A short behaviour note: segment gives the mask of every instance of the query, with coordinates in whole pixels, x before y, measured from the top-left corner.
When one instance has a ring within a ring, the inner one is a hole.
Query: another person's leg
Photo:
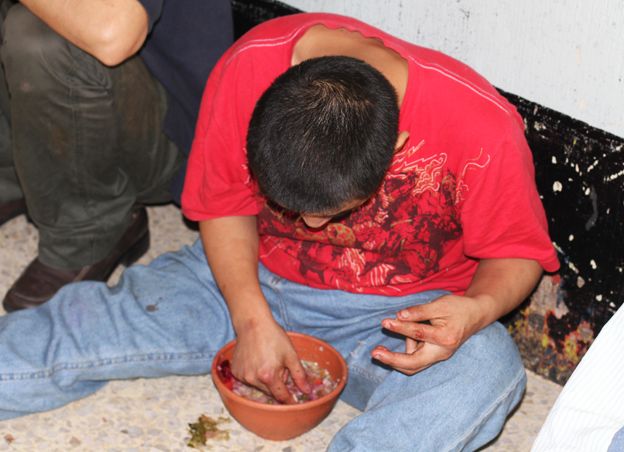
[[[496,323],[477,333],[458,349],[452,357],[412,376],[390,370],[373,362],[369,352],[380,343],[392,350],[404,351],[404,340],[384,333],[380,323],[382,318],[392,317],[402,308],[431,301],[444,292],[428,292],[413,296],[399,298],[351,294],[338,291],[320,291],[286,281],[262,269],[263,288],[280,323],[287,329],[315,335],[334,345],[347,358],[350,374],[342,399],[364,412],[340,430],[330,445],[330,450],[342,451],[349,450],[474,450],[495,438],[502,428],[508,415],[522,397],[526,382],[526,376],[517,348],[503,326]]]
[[[194,246],[160,256],[148,266],[135,265],[125,271],[119,284],[111,289],[102,283],[88,282],[68,285],[62,289],[47,303],[36,309],[25,310],[0,317],[0,420],[58,407],[94,392],[111,379],[164,376],[173,374],[182,375],[208,374],[213,357],[220,347],[234,337],[226,306],[208,268],[200,242]]]
[[[26,212],[26,206],[13,164],[10,135],[10,129],[7,111],[3,107],[9,103],[3,101],[8,98],[4,84],[4,80],[2,68],[0,64],[0,226],[13,218]]]
[[[18,181],[13,162],[10,132],[10,116],[9,99],[4,72],[2,65],[0,63],[0,225],[15,217],[26,212],[26,206],[23,198],[23,194]],[[8,11],[15,3],[13,0],[0,0],[0,47],[2,44],[4,33],[4,20]]]
[[[163,90],[137,56],[111,69],[63,39],[21,5],[10,8],[4,24],[4,39],[2,57],[10,98],[13,160],[30,216],[39,229],[39,254],[12,288],[4,302],[7,311],[34,306],[44,302],[61,286],[68,282],[87,279],[105,280],[119,262],[137,259],[148,246],[147,220],[144,214],[136,211],[136,203],[165,202],[170,199],[167,189],[181,162],[178,150],[162,133],[161,128],[166,108],[166,98]]]

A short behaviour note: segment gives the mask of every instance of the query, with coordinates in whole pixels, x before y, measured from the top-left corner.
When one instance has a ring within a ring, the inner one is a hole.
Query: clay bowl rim
[[[323,404],[333,398],[337,401],[346,384],[349,373],[349,369],[343,356],[332,346],[328,343],[316,337],[302,333],[294,332],[287,332],[288,337],[300,337],[313,342],[317,345],[327,348],[337,356],[344,375],[333,390],[327,394],[315,400],[292,404],[278,404],[274,405],[250,400],[233,392],[233,391],[225,386],[217,372],[217,361],[225,351],[235,347],[236,339],[227,343],[216,353],[211,366],[211,375],[214,383],[221,392],[227,393],[238,402],[251,408],[257,408],[270,411],[283,412],[299,411],[315,407]]]

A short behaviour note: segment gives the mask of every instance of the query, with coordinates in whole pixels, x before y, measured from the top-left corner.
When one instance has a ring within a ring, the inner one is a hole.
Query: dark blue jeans
[[[25,197],[29,214],[39,231],[39,259],[46,264],[61,268],[77,268],[99,261],[109,253],[128,225],[133,205],[170,201],[169,184],[183,160],[177,148],[161,131],[167,104],[166,95],[162,87],[150,74],[140,57],[134,57],[115,67],[108,67],[62,38],[20,4],[10,0],[0,0],[1,61],[0,80],[0,203]]]

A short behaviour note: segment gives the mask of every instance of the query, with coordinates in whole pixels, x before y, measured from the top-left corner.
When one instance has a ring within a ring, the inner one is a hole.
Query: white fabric
[[[594,452],[607,451],[615,433],[624,426],[624,307],[619,309],[603,328],[575,370],[554,404],[532,448],[532,452]]]

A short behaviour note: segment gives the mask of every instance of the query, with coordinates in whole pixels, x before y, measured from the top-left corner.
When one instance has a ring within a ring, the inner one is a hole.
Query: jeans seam
[[[277,302],[278,306],[277,306],[283,319],[285,329],[291,330],[294,328],[293,327],[289,319],[288,311],[285,306],[285,304],[283,298],[279,295],[277,295]]]
[[[374,374],[369,372],[360,366],[355,365],[353,366],[349,366],[349,373],[360,375],[371,381],[375,382],[377,384],[381,384],[386,379],[389,374],[383,377],[379,377]]]
[[[521,370],[513,381],[508,387],[506,391],[498,397],[490,407],[486,410],[483,413],[467,432],[456,442],[453,448],[447,450],[456,450],[458,445],[464,442],[468,438],[473,435],[484,422],[487,417],[500,405],[501,401],[507,398],[513,391],[518,385],[526,371]]]
[[[74,371],[127,363],[161,361],[166,361],[187,360],[190,358],[194,360],[201,360],[209,357],[211,360],[215,352],[206,353],[200,352],[179,353],[177,352],[155,352],[153,353],[146,353],[128,356],[126,355],[118,357],[106,358],[94,361],[74,363],[60,363],[50,368],[32,372],[20,372],[4,374],[0,374],[0,382],[7,381],[44,379],[52,376],[59,372],[66,371]]]
[[[279,288],[283,283],[283,279],[277,275],[269,272],[269,280],[267,283],[268,288],[273,291],[276,301],[276,307],[280,314],[283,320],[283,327],[287,330],[292,330],[293,328],[291,323],[289,319],[288,311],[286,308],[286,303],[281,295],[281,291]]]

